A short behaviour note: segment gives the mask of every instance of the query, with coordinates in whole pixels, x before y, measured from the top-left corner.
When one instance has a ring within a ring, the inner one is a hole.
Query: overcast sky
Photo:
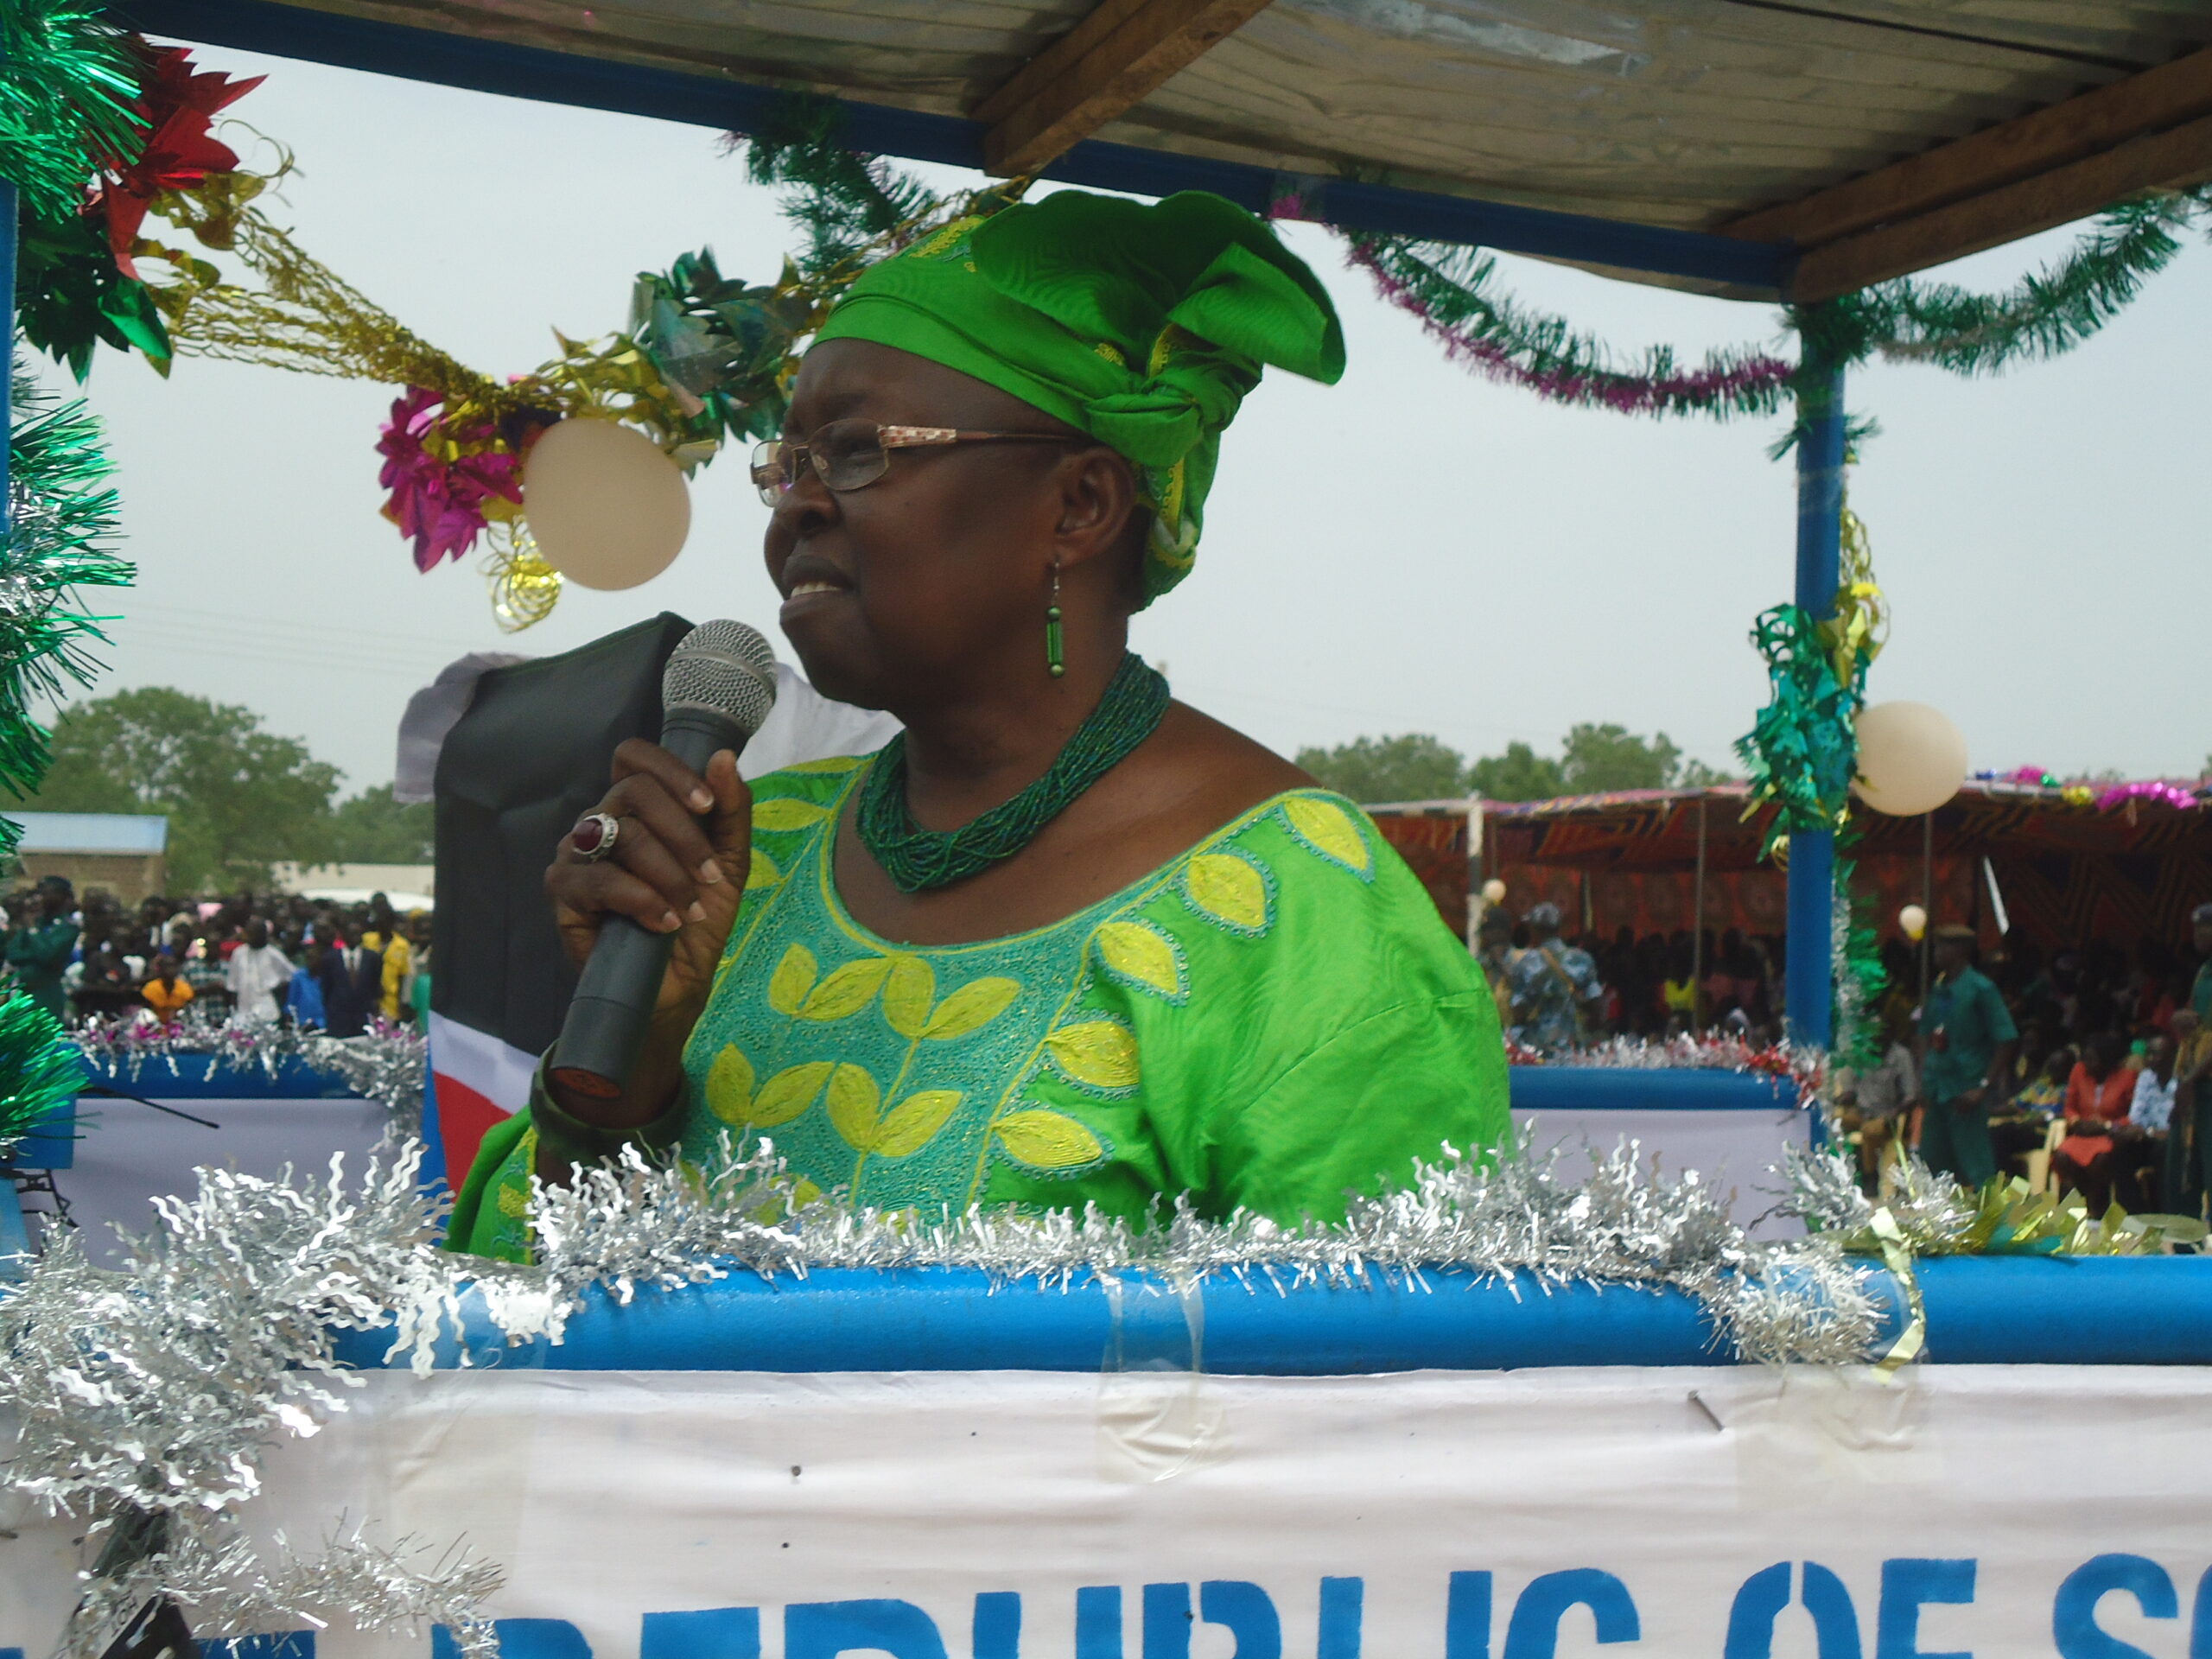
[[[1457,369],[1342,261],[1326,232],[1291,229],[1342,308],[1351,366],[1334,390],[1270,374],[1229,435],[1196,575],[1136,623],[1136,646],[1167,669],[1179,694],[1282,751],[1366,734],[1427,730],[1473,755],[1520,737],[1549,749],[1573,721],[1618,721],[1719,765],[1763,699],[1764,675],[1745,634],[1756,611],[1789,595],[1794,530],[1793,474],[1764,454],[1783,423],[1662,423],[1555,409]],[[2212,743],[2208,418],[2212,404],[2212,251],[2199,243],[2086,349],[1995,380],[1878,365],[1855,376],[1850,406],[1882,422],[1852,485],[1897,620],[1871,695],[1936,702],[1964,728],[1974,766],[2195,775]],[[758,555],[765,516],[733,453],[696,476],[691,543],[662,578],[622,594],[568,594],[552,620],[511,640],[495,628],[474,563],[418,576],[400,536],[380,518],[374,444],[392,389],[185,358],[165,384],[142,362],[103,353],[88,391],[110,427],[139,587],[121,598],[108,689],[162,683],[251,707],[365,786],[391,778],[394,725],[410,691],[469,649],[557,652],[658,611],[749,620],[774,636],[775,599]],[[622,326],[633,274],[711,245],[728,274],[772,276],[787,243],[770,194],[748,187],[709,131],[207,49],[208,66],[270,77],[234,111],[298,157],[277,214],[306,248],[420,334],[486,373],[526,372],[553,353],[552,328],[586,337]],[[1774,308],[1699,299],[1511,259],[1515,290],[1628,348],[1668,340],[1683,350],[1779,338]],[[1997,286],[2067,244],[2061,232],[1954,266],[1959,279]]]

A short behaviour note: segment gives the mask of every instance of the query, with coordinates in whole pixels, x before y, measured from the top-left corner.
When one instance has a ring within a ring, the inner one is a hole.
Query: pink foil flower
[[[487,525],[482,505],[494,498],[518,503],[521,499],[518,459],[506,450],[487,448],[448,462],[430,453],[423,442],[438,423],[442,395],[429,388],[410,387],[395,403],[376,448],[386,459],[378,478],[389,498],[382,512],[414,543],[414,558],[418,569],[426,573],[448,556],[457,559],[472,548]],[[448,442],[462,442],[491,439],[493,430],[488,425],[467,433],[446,433]]]
[[[2110,811],[2133,800],[2154,800],[2183,810],[2192,809],[2199,804],[2195,791],[2162,780],[2147,780],[2124,784],[2105,790],[2098,795],[2095,804],[2099,810]]]

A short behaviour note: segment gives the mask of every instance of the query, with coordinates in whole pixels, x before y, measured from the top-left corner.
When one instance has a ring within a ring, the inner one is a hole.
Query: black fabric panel
[[[559,943],[542,880],[560,838],[605,793],[613,751],[629,736],[658,737],[661,724],[660,683],[666,659],[693,625],[672,613],[666,613],[569,652],[489,671],[479,680],[469,709],[448,735],[438,760],[435,785],[435,854],[438,902],[434,919],[433,1009],[531,1053],[543,1051],[556,1037],[576,980]]]

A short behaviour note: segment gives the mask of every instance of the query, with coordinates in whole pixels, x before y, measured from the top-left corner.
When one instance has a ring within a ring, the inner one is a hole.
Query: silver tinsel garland
[[[1606,1069],[1725,1070],[1790,1079],[1802,1105],[1809,1104],[1821,1094],[1827,1076],[1827,1051],[1787,1042],[1762,1046],[1727,1034],[1682,1035],[1656,1039],[1623,1036],[1547,1056],[1508,1040],[1508,1058],[1515,1065],[1548,1065]]]
[[[64,1645],[69,1656],[97,1655],[124,1619],[149,1597],[165,1594],[185,1606],[206,1635],[339,1618],[380,1629],[418,1613],[454,1625],[472,1653],[495,1651],[475,1605],[497,1573],[481,1564],[442,1560],[417,1570],[397,1551],[377,1552],[358,1539],[335,1541],[318,1560],[262,1561],[238,1530],[235,1511],[257,1491],[259,1449],[280,1431],[311,1434],[353,1382],[331,1357],[333,1330],[367,1328],[391,1317],[438,1319],[454,1292],[454,1262],[435,1248],[438,1211],[418,1191],[419,1142],[348,1190],[336,1159],[327,1182],[295,1185],[203,1168],[197,1198],[156,1199],[159,1228],[130,1243],[123,1268],[95,1268],[67,1234],[59,1237],[19,1290],[0,1300],[0,1406],[19,1422],[18,1441],[0,1479],[50,1509],[90,1522],[89,1539],[104,1552]]]
[[[197,1198],[159,1202],[160,1226],[115,1270],[95,1268],[64,1237],[0,1306],[0,1406],[20,1421],[19,1441],[0,1481],[127,1542],[94,1571],[66,1651],[88,1656],[149,1596],[170,1596],[206,1637],[342,1619],[365,1629],[448,1624],[472,1656],[496,1649],[478,1607],[499,1579],[494,1565],[341,1537],[318,1556],[264,1560],[243,1537],[235,1512],[258,1491],[258,1450],[280,1433],[308,1434],[346,1403],[331,1332],[391,1326],[393,1351],[427,1370],[438,1337],[459,1327],[459,1294],[473,1282],[510,1342],[559,1338],[586,1290],[698,1283],[737,1270],[802,1275],[812,1268],[957,1266],[1057,1283],[1141,1270],[1181,1282],[1226,1274],[1262,1295],[1303,1282],[1355,1283],[1379,1276],[1425,1286],[1424,1270],[1449,1265],[1538,1291],[1574,1281],[1681,1288],[1711,1311],[1719,1339],[1750,1361],[1856,1363],[1870,1357],[1885,1319],[1863,1269],[1821,1236],[1784,1243],[1751,1240],[1694,1173],[1666,1181],[1645,1174],[1634,1146],[1620,1147],[1580,1185],[1525,1149],[1491,1167],[1456,1158],[1423,1170],[1410,1189],[1355,1205],[1344,1224],[1286,1226],[1246,1214],[1211,1223],[1179,1203],[1147,1228],[1091,1211],[1033,1215],[976,1209],[931,1217],[847,1209],[830,1196],[795,1209],[792,1184],[766,1145],[709,1174],[626,1160],[534,1195],[538,1262],[524,1267],[447,1255],[434,1242],[441,1207],[417,1190],[420,1146],[411,1144],[360,1183],[272,1181],[203,1169]],[[1831,1203],[1840,1226],[1859,1217],[1858,1205],[1819,1170],[1796,1181],[1806,1212]]]
[[[1093,1211],[1030,1213],[976,1207],[933,1217],[846,1208],[829,1195],[797,1211],[772,1147],[725,1161],[718,1174],[652,1167],[632,1153],[619,1164],[584,1173],[567,1189],[537,1187],[532,1212],[537,1262],[480,1281],[492,1316],[512,1341],[558,1337],[583,1287],[603,1283],[625,1301],[639,1285],[675,1286],[721,1276],[733,1265],[768,1276],[821,1268],[970,1267],[1005,1278],[1067,1282],[1079,1276],[1142,1270],[1180,1283],[1224,1273],[1251,1287],[1363,1282],[1377,1274],[1419,1285],[1424,1268],[1454,1267],[1516,1285],[1525,1277],[1540,1288],[1574,1281],[1676,1287],[1698,1298],[1713,1315],[1721,1338],[1745,1360],[1847,1364],[1866,1360],[1885,1315],[1860,1270],[1820,1236],[1785,1243],[1754,1241],[1729,1216],[1726,1202],[1693,1171],[1669,1180],[1646,1173],[1635,1143],[1623,1143],[1580,1185],[1560,1175],[1560,1148],[1538,1158],[1524,1145],[1491,1166],[1459,1158],[1423,1168],[1410,1188],[1353,1204],[1344,1224],[1286,1225],[1242,1211],[1219,1223],[1201,1218],[1180,1198],[1148,1227]]]
[[[290,1028],[238,1020],[221,1024],[188,1014],[183,1020],[166,1026],[142,1019],[90,1020],[73,1028],[67,1036],[93,1071],[124,1086],[158,1092],[162,1079],[213,1066],[244,1072],[257,1070],[271,1082],[293,1061],[342,1081],[353,1093],[383,1105],[388,1116],[377,1151],[393,1154],[420,1134],[428,1039],[412,1028],[379,1021],[356,1038],[334,1038],[318,1030]]]

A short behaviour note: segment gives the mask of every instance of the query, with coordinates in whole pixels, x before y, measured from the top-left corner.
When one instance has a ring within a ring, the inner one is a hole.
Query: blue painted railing
[[[1198,1363],[1212,1374],[1289,1376],[1565,1366],[1732,1364],[1700,1305],[1682,1292],[1573,1283],[1547,1290],[1524,1277],[1516,1287],[1452,1268],[1426,1273],[1426,1288],[1378,1274],[1366,1286],[1287,1288],[1215,1276],[1193,1293],[1202,1317],[1193,1322],[1183,1298],[1150,1275],[1127,1274],[1117,1294],[1096,1281],[1064,1287],[1000,1283],[972,1268],[880,1270],[830,1270],[769,1281],[745,1271],[705,1285],[639,1292],[627,1306],[597,1290],[569,1323],[563,1342],[505,1348],[471,1293],[463,1338],[443,1345],[440,1365],[483,1364],[570,1370],[753,1370],[779,1372],[989,1370],[1096,1371],[1115,1351],[1190,1363],[1193,1325],[1200,1331]],[[2212,1364],[2212,1259],[2002,1257],[1930,1259],[1918,1267],[1928,1318],[1928,1357],[1935,1363]],[[366,1369],[385,1365],[388,1338],[375,1333],[346,1333],[341,1357]],[[1897,1331],[1901,1298],[1893,1277],[1877,1268],[1873,1279]]]

